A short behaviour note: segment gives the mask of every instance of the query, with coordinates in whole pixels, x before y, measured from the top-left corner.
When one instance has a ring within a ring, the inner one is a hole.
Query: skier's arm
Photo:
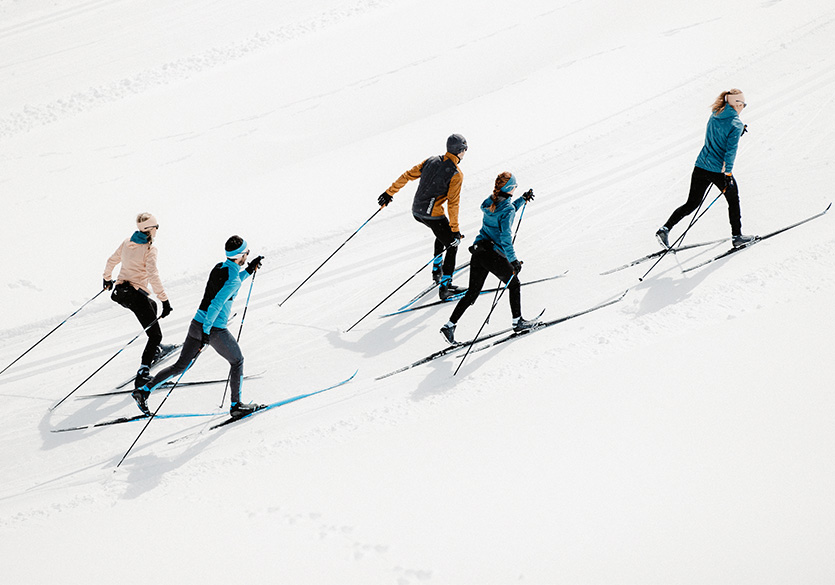
[[[124,243],[119,245],[119,246],[113,254],[107,260],[103,275],[103,279],[106,281],[112,280],[112,273],[114,269],[121,261],[121,256],[122,250]]]
[[[734,124],[728,137],[724,160],[724,173],[731,173],[733,168],[734,163],[738,148],[738,143],[742,133],[743,127],[740,127]]]
[[[145,259],[145,265],[149,278],[149,283],[153,291],[161,302],[165,302],[168,298],[162,283],[157,266],[158,250],[154,247],[149,247]]]
[[[407,182],[420,178],[424,161],[404,173],[384,192],[392,196],[396,194]]]
[[[226,268],[227,272],[227,277],[223,285],[211,301],[206,312],[206,316],[203,323],[203,330],[206,334],[210,334],[212,327],[222,310],[225,303],[237,290],[237,285],[231,277],[229,273],[230,268]]]
[[[451,230],[454,232],[460,232],[458,219],[459,215],[460,195],[463,179],[461,172],[457,171],[451,178],[448,191],[447,208]]]

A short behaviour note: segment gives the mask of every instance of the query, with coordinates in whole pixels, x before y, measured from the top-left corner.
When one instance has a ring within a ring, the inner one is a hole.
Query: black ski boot
[[[134,388],[138,389],[146,385],[152,379],[150,374],[150,370],[149,366],[142,365],[137,372],[134,383]]]
[[[177,349],[176,345],[163,344],[159,344],[156,349],[154,357],[152,361],[151,365],[153,365]]]
[[[457,343],[454,338],[454,333],[456,325],[448,321],[440,330],[440,331],[444,338],[447,342],[453,345]]]
[[[230,416],[237,419],[251,414],[263,406],[257,404],[251,403],[242,403],[238,402],[232,404],[230,408]]]
[[[147,400],[150,395],[150,391],[144,386],[136,389],[131,394],[137,405],[144,415],[148,416],[152,415],[147,404]]]

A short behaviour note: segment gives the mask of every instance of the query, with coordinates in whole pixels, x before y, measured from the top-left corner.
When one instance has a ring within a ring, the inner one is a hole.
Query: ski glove
[[[159,319],[162,319],[166,317],[171,313],[173,309],[172,308],[169,300],[165,300],[162,304],[163,309]]]
[[[458,244],[465,236],[458,231],[453,231],[452,233],[456,240],[453,245],[458,245]]]
[[[114,281],[111,280],[103,279],[103,290],[110,290],[112,289],[114,285]]]
[[[534,200],[534,194],[532,189],[529,189],[529,190],[522,195],[522,196],[526,203],[531,201]]]
[[[514,274],[517,275],[521,272],[522,266],[522,262],[518,259],[511,262],[511,265],[513,269]]]
[[[209,344],[210,340],[210,334],[203,331],[201,335],[201,342],[200,349],[202,350],[205,346]]]
[[[251,276],[254,272],[261,267],[261,263],[264,258],[261,254],[251,261],[250,261],[246,269],[246,270]]]
[[[378,198],[378,203],[381,207],[385,207],[386,206],[393,200],[393,196],[388,194],[387,192],[383,192]]]
[[[727,192],[729,188],[735,185],[734,177],[733,177],[732,173],[726,172],[724,174],[724,178],[723,193]]]

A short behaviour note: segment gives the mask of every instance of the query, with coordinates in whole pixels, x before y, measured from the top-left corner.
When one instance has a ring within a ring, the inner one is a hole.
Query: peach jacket
[[[141,244],[132,241],[129,237],[120,245],[107,261],[103,276],[104,280],[110,280],[115,266],[121,262],[121,266],[116,284],[128,281],[135,289],[140,289],[150,296],[149,284],[160,301],[168,299],[158,272],[157,263],[158,250],[150,243]]]

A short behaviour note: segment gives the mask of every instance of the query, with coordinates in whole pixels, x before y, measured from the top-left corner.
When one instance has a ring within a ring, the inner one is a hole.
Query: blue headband
[[[242,254],[247,250],[248,246],[247,242],[243,241],[242,245],[238,249],[230,251],[226,251],[227,258],[233,258]]]
[[[511,175],[511,177],[507,182],[500,190],[501,192],[508,193],[515,187],[517,186],[517,183],[514,175]]]

